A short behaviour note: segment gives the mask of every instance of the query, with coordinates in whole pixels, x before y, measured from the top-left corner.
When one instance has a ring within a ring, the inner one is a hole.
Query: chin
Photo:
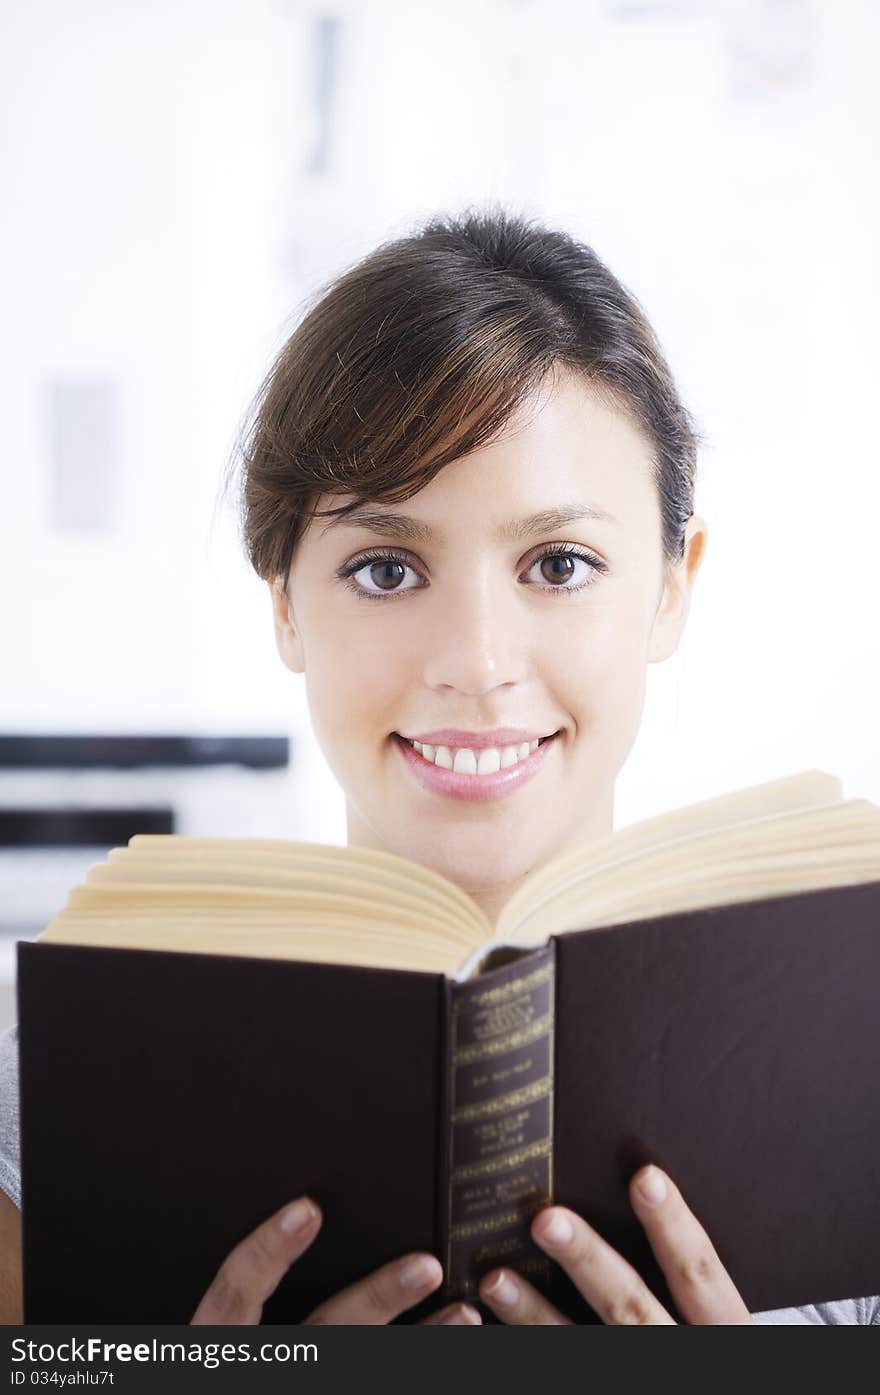
[[[523,829],[520,836],[511,836],[510,828],[493,830],[488,824],[479,829],[473,825],[442,831],[425,840],[422,847],[417,839],[407,856],[450,880],[470,894],[487,893],[497,887],[509,887],[511,894],[516,884],[550,856],[558,840],[551,837],[546,839],[537,840]]]

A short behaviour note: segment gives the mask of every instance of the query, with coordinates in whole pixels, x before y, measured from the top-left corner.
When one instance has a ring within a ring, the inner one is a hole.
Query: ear
[[[693,585],[704,554],[707,541],[707,527],[704,519],[692,514],[686,523],[684,552],[680,561],[666,568],[664,586],[653,623],[649,645],[648,662],[660,662],[671,656],[677,648],[688,616]]]
[[[283,578],[277,577],[268,581],[272,601],[274,629],[277,649],[282,660],[291,671],[302,674],[305,670],[305,663],[302,641],[296,625],[292,604],[284,588]]]

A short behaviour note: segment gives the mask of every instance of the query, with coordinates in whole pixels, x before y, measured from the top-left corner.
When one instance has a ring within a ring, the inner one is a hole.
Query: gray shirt
[[[20,1210],[21,1204],[18,1075],[18,1029],[15,1025],[0,1036],[0,1186]],[[880,1298],[872,1297],[838,1301],[752,1314],[754,1323],[770,1325],[816,1324],[851,1325],[855,1324],[880,1325]]]

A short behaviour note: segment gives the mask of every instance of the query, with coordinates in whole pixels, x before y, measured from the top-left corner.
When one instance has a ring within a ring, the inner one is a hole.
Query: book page
[[[730,828],[712,829],[699,836],[679,839],[639,853],[618,863],[587,872],[580,883],[571,882],[561,894],[537,908],[512,938],[522,943],[541,943],[550,934],[620,923],[682,910],[823,888],[880,880],[880,810],[868,800],[849,800],[830,806],[750,820]]]
[[[544,906],[562,896],[569,887],[581,883],[593,872],[625,861],[628,869],[620,875],[632,876],[631,861],[666,844],[758,818],[831,805],[843,799],[840,778],[821,771],[808,771],[716,797],[643,820],[555,859],[533,874],[503,908],[495,930],[499,938],[520,939],[520,932]]]

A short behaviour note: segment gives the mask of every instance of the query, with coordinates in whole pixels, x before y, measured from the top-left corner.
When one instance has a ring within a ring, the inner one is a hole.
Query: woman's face
[[[299,544],[284,592],[273,587],[276,639],[286,665],[305,676],[311,717],[321,749],[346,795],[349,843],[394,852],[440,872],[471,893],[492,917],[527,874],[556,854],[611,831],[614,783],[636,737],[643,706],[647,663],[666,658],[677,647],[705,537],[703,520],[691,517],[684,560],[664,572],[659,505],[651,473],[651,447],[638,430],[576,375],[559,373],[521,408],[495,440],[441,470],[429,485],[402,505],[371,505],[372,518],[315,519]],[[525,741],[547,737],[533,754],[520,761]],[[423,738],[430,749],[421,754],[400,738]],[[552,510],[572,517],[528,521]],[[334,496],[321,506],[350,502],[351,496]]]

